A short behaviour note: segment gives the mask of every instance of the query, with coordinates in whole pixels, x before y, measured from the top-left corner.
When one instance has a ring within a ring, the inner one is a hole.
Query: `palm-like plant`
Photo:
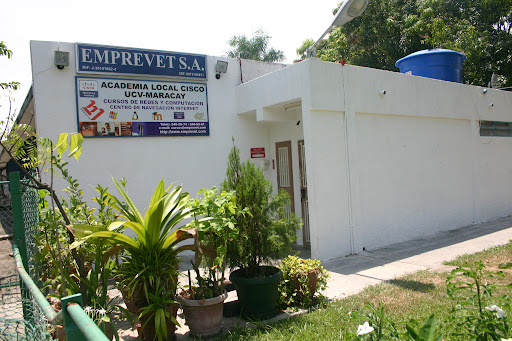
[[[169,316],[162,305],[154,305],[153,298],[157,295],[170,292],[173,298],[176,291],[178,272],[179,254],[186,250],[195,250],[197,255],[201,255],[202,251],[199,242],[197,230],[186,225],[178,227],[179,223],[192,216],[192,209],[188,204],[189,194],[182,191],[181,186],[170,185],[166,190],[164,182],[160,181],[154,192],[147,210],[144,216],[139,211],[125,190],[125,182],[118,183],[115,179],[114,183],[122,198],[120,199],[108,191],[103,202],[119,213],[119,219],[101,230],[95,225],[96,232],[91,233],[72,245],[74,248],[83,242],[109,244],[113,246],[108,255],[112,255],[122,250],[122,262],[118,271],[121,287],[139,310],[140,315]],[[159,340],[167,337],[165,326],[157,319],[155,323]],[[127,228],[135,232],[135,237],[130,237],[122,232]],[[195,243],[178,246],[179,242],[192,238]],[[75,225],[74,228],[82,230],[87,229],[82,225]],[[159,311],[151,311],[151,306]],[[177,323],[173,316],[173,322]]]

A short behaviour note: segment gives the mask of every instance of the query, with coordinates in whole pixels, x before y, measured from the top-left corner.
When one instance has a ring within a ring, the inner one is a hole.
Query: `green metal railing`
[[[58,335],[52,335],[54,331],[59,330],[56,326],[63,325],[67,340],[78,341],[95,340],[104,341],[108,339],[89,316],[82,309],[82,298],[80,294],[66,297],[61,299],[62,311],[56,312],[41,291],[42,284],[39,280],[38,270],[41,264],[37,264],[35,255],[39,252],[36,240],[37,226],[39,219],[39,195],[36,189],[31,186],[29,181],[21,180],[18,172],[14,172],[9,175],[9,182],[0,182],[0,341],[22,340],[33,341],[53,340]],[[8,256],[12,251],[12,257]]]
[[[68,296],[61,299],[62,305],[62,310],[57,313],[50,304],[24,268],[22,259],[18,247],[15,243],[13,246],[13,253],[16,263],[16,268],[25,287],[32,296],[44,314],[51,325],[62,325],[64,322],[66,336],[68,340],[79,341],[107,341],[109,340],[101,330],[85,312],[81,307],[82,301],[81,294]]]
[[[47,328],[46,318],[26,289],[18,274],[15,261],[12,252],[12,244],[15,243],[24,245],[25,256],[27,260],[26,268],[33,278],[37,278],[35,271],[37,267],[32,256],[37,250],[33,236],[38,220],[38,192],[27,186],[27,182],[20,181],[19,173],[10,173],[10,181],[0,181],[0,341],[22,340],[31,340],[51,340],[50,332]]]

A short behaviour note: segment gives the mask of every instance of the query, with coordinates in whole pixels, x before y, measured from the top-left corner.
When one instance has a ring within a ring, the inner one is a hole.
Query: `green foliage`
[[[117,330],[114,327],[111,320],[112,314],[118,312],[125,313],[124,309],[118,305],[114,304],[114,299],[109,296],[107,291],[108,287],[108,283],[117,269],[117,260],[105,253],[107,246],[99,244],[97,245],[85,245],[81,247],[89,253],[85,258],[88,259],[90,254],[94,254],[94,262],[90,264],[90,268],[85,278],[79,279],[87,285],[87,292],[89,315],[104,332],[111,327],[118,340]],[[92,230],[98,231],[115,220],[115,215],[111,208],[106,205],[103,200],[107,195],[107,189],[97,185],[98,196],[92,199],[98,203],[98,207],[94,212],[93,220],[96,225],[91,225],[92,227],[87,230],[75,229],[73,232],[77,238],[84,238]]]
[[[11,137],[8,137],[7,144],[14,156],[24,155],[25,159],[21,160],[31,168],[42,166],[46,171],[50,172],[52,180],[55,173],[62,177],[68,185],[63,191],[67,195],[60,197],[58,206],[51,186],[47,186],[41,183],[36,184],[40,187],[40,216],[36,238],[40,253],[36,255],[36,261],[42,265],[39,272],[46,285],[54,290],[57,296],[61,297],[81,292],[80,283],[86,284],[85,273],[80,274],[80,268],[87,266],[93,268],[95,249],[88,247],[83,247],[77,250],[79,257],[84,263],[78,264],[77,259],[68,251],[68,247],[71,243],[70,235],[72,235],[67,226],[70,219],[75,222],[92,224],[97,223],[94,215],[94,210],[88,206],[83,196],[83,192],[77,180],[70,175],[67,168],[68,162],[64,161],[62,153],[55,155],[56,150],[51,140],[47,139],[39,139],[35,142],[31,142],[30,145],[39,146],[38,150],[21,154],[20,150],[27,149],[17,146],[18,142],[10,143]],[[90,293],[83,297],[85,304],[89,303],[89,299],[93,298],[96,294]],[[67,139],[70,134],[60,134],[59,140]],[[29,135],[29,140],[35,141],[36,135]],[[9,136],[17,136],[19,132],[13,133],[14,128]],[[81,152],[81,144],[74,153]],[[27,127],[26,132],[31,132]],[[49,163],[49,167],[45,167]]]
[[[355,336],[358,340],[369,340],[373,341],[382,340],[401,340],[401,335],[397,328],[397,325],[386,313],[384,308],[380,303],[377,309],[372,303],[367,303],[364,307],[362,311],[355,311],[351,314],[351,318],[360,321],[365,321],[364,325],[359,325],[358,329]]]
[[[491,280],[496,277],[504,277],[503,271],[491,272],[486,270],[482,262],[477,262],[474,264],[470,264],[454,269],[447,278],[447,289],[448,297],[457,301],[457,305],[453,309],[450,316],[450,322],[454,325],[455,329],[452,335],[458,337],[467,337],[477,341],[484,340],[499,340],[510,336],[510,328],[508,323],[508,319],[503,309],[510,309],[510,303],[508,295],[504,295],[500,297],[493,297],[494,290],[500,286],[493,283]],[[512,288],[512,284],[506,287]],[[500,304],[501,308],[495,304]]]
[[[79,281],[77,265],[70,253],[63,246],[67,244],[68,240],[66,235],[67,231],[63,224],[56,222],[61,220],[60,214],[55,209],[45,209],[40,211],[40,221],[38,225],[35,237],[39,252],[35,256],[35,262],[39,264],[38,271],[39,275],[46,287],[51,288],[58,297],[62,297],[74,294],[80,292],[77,282]]]
[[[121,256],[122,262],[117,272],[125,299],[132,300],[140,310],[138,314],[154,316],[155,325],[159,339],[167,337],[165,326],[161,325],[161,320],[168,315],[162,305],[170,300],[167,296],[174,298],[177,285],[179,256],[180,252],[187,250],[200,250],[197,229],[185,226],[177,227],[186,219],[192,217],[192,211],[188,204],[190,194],[182,192],[181,186],[170,185],[166,190],[164,182],[160,181],[155,189],[148,208],[144,216],[139,211],[127,193],[124,181],[119,182],[114,179],[114,183],[122,199],[107,191],[103,192],[97,200],[115,211],[119,219],[103,227],[98,231],[93,231],[70,246],[76,248],[86,242],[101,245],[107,244],[111,247],[109,255],[124,251]],[[85,230],[96,226],[73,224],[74,228]],[[136,234],[133,238],[123,233],[126,228],[130,229]],[[194,239],[194,244],[180,244],[187,239]]]
[[[233,49],[227,52],[227,56],[231,58],[240,58],[247,59],[270,62],[278,62],[285,59],[283,51],[272,48],[268,49],[268,43],[271,37],[259,29],[252,38],[248,38],[244,35],[240,36],[235,36],[230,39],[228,43]]]
[[[12,51],[7,48],[4,41],[0,41],[0,56],[7,56],[7,58],[11,58],[12,56]]]
[[[171,314],[170,307],[175,304],[173,292],[167,291],[162,287],[156,286],[153,292],[148,292],[148,304],[143,308],[141,310],[139,317],[143,317],[144,321],[141,328],[144,329],[153,319],[157,338],[160,341],[167,340],[168,332],[167,325],[167,321],[171,320],[175,325],[179,325],[175,317]]]
[[[197,274],[198,286],[194,287],[190,285],[186,293],[188,299],[206,299],[216,297],[224,292],[224,286],[226,262],[226,258],[228,243],[233,240],[238,236],[237,221],[237,217],[241,218],[245,214],[247,210],[241,210],[237,205],[235,191],[223,191],[219,193],[218,188],[214,187],[211,189],[201,189],[197,195],[203,195],[202,199],[197,198],[190,201],[190,205],[195,219],[188,226],[197,228],[200,234],[200,241],[212,249],[212,255],[204,260],[207,276],[201,277],[197,268],[195,268]],[[203,246],[202,248],[204,253],[209,250]],[[196,254],[196,256],[201,256],[201,254]]]
[[[334,30],[329,37],[326,44],[317,48],[318,52],[317,56],[330,62],[344,59],[351,64],[388,70],[397,70],[394,65],[397,60],[411,53],[427,48],[445,48],[463,52],[467,56],[463,70],[463,80],[469,84],[487,86],[493,72],[506,76],[504,86],[512,86],[512,37],[511,33],[512,13],[512,0],[491,0],[384,0],[380,1],[370,1],[366,10],[362,15],[341,27]]]
[[[315,42],[313,39],[309,38],[305,40],[304,40],[302,44],[299,48],[296,49],[296,54],[300,57],[296,60],[293,61],[296,62],[307,59],[307,51]]]
[[[1,143],[4,149],[10,152],[12,158],[20,164],[22,171],[30,172],[33,169],[40,165],[40,161],[37,141],[37,135],[33,128],[29,125],[12,123],[14,122],[3,122],[7,125],[12,124],[11,127],[5,127],[6,130],[2,136],[2,140]]]
[[[435,314],[432,314],[419,329],[419,324],[415,320],[411,320],[406,326],[407,332],[411,340],[416,341],[443,341],[443,336],[439,331],[436,322],[435,318]]]
[[[68,157],[75,157],[76,160],[78,160],[82,152],[83,138],[82,134],[77,133],[73,134],[63,133],[59,135],[59,137],[55,149],[58,153],[59,157],[63,158],[62,157],[64,153],[68,147],[68,137],[69,139],[69,148],[70,152]]]
[[[295,240],[295,234],[302,224],[302,220],[286,210],[290,202],[289,194],[283,191],[272,197],[272,185],[264,176],[263,171],[249,161],[241,164],[238,147],[233,146],[228,158],[228,163],[225,180],[222,185],[223,189],[228,191],[235,190],[239,207],[247,208],[247,215],[236,217],[239,234],[236,240],[228,244],[226,259],[228,265],[233,269],[237,267],[245,269],[245,274],[251,277],[263,275],[259,266],[283,256],[291,249],[291,245]]]
[[[330,275],[326,269],[321,264],[320,260],[302,259],[295,256],[289,256],[284,259],[279,267],[284,275],[279,284],[279,301],[282,306],[287,307],[310,307],[319,300],[314,295],[327,288],[327,281]]]

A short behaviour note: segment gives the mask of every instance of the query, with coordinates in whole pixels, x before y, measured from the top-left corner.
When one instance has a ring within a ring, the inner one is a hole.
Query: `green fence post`
[[[15,244],[17,244],[19,252],[24,268],[28,270],[28,261],[25,232],[25,226],[23,214],[22,197],[22,193],[20,179],[20,172],[13,172],[9,174],[9,189],[11,196],[11,201],[14,230],[14,236]],[[30,322],[33,319],[30,301],[30,294],[23,281],[20,280],[20,287],[22,299],[22,306],[24,319]]]
[[[20,179],[20,172],[13,172],[9,174],[10,188],[12,211],[14,227],[14,234],[15,242],[18,246],[24,267],[28,270],[28,262],[26,241],[25,234],[25,227],[23,214],[22,197],[22,193]]]
[[[66,338],[67,340],[78,341],[110,341],[101,330],[82,308],[83,303],[81,294],[76,294],[74,295],[68,296],[61,299],[62,307],[64,314]]]
[[[67,311],[67,307],[69,303],[78,303],[81,307],[83,303],[81,294],[77,294],[61,298],[62,308],[65,312],[64,316],[65,330],[67,340],[80,341],[87,341],[87,340]]]

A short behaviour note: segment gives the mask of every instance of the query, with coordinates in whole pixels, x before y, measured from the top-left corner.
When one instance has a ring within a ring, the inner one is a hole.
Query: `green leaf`
[[[76,133],[71,135],[70,142],[70,154],[67,156],[70,157],[74,156],[76,160],[78,160],[82,152],[83,138],[82,134],[78,133]]]
[[[155,318],[155,327],[159,339],[166,339],[167,337],[167,330],[165,318],[164,309],[159,309],[156,311]]]
[[[55,149],[61,158],[67,148],[68,142],[68,133],[61,133],[59,136]]]
[[[436,327],[435,314],[432,314],[425,322],[421,328],[420,331],[420,335],[421,339],[431,341],[434,339],[434,335],[436,331]]]
[[[72,232],[76,237],[80,238],[84,238],[97,232],[103,231],[107,231],[106,227],[102,225],[78,224],[72,224],[71,226]]]
[[[131,199],[121,185],[114,179],[113,180],[116,187],[128,206],[130,210],[128,211],[124,209],[122,203],[114,196],[109,197],[118,205],[117,209],[122,213],[126,214],[128,219],[139,223],[144,224],[144,220],[142,216]]]
[[[111,242],[109,243],[123,245],[130,248],[138,248],[138,243],[125,234],[111,231],[100,231],[86,237],[70,245],[70,249],[72,249],[87,241],[93,242],[104,241]]]

